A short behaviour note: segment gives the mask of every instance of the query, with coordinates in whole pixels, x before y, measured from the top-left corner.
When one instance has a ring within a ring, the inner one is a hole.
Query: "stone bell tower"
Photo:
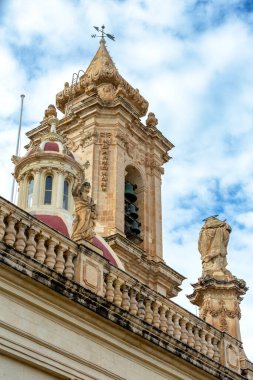
[[[134,89],[118,72],[106,48],[104,37],[100,42],[100,47],[85,73],[80,77],[80,81],[75,85],[69,86],[66,82],[64,91],[57,94],[56,101],[57,107],[66,114],[65,123],[60,124],[62,131],[67,134],[70,146],[82,163],[89,161],[89,166],[86,171],[86,175],[92,186],[93,197],[97,204],[98,210],[97,232],[104,236],[118,235],[126,236],[125,209],[125,184],[129,183],[135,187],[129,190],[134,191],[137,197],[134,209],[138,208],[138,223],[131,222],[140,230],[135,241],[147,254],[151,258],[156,261],[162,260],[162,230],[161,207],[161,175],[163,171],[162,165],[169,159],[168,152],[173,146],[161,133],[157,128],[157,120],[151,112],[144,126],[139,119],[147,113],[148,103],[140,94],[138,89]]]
[[[118,255],[129,272],[136,275],[149,285],[166,295],[176,296],[183,277],[164,264],[162,244],[161,177],[163,173],[162,165],[170,159],[168,152],[174,145],[164,137],[157,127],[158,121],[153,113],[149,112],[145,126],[139,119],[147,114],[148,103],[141,95],[138,89],[133,88],[119,73],[106,47],[104,38],[102,38],[97,52],[85,72],[80,70],[83,74],[70,84],[66,82],[63,90],[56,95],[56,106],[65,115],[56,128],[66,136],[67,146],[74,154],[76,159],[85,169],[85,176],[91,185],[91,194],[97,208],[96,233],[105,238],[112,248]],[[27,136],[32,139],[36,138],[38,131],[34,130]]]

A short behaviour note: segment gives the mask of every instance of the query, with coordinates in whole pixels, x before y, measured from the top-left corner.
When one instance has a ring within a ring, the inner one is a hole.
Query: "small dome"
[[[55,141],[45,140],[47,141],[43,141],[40,145],[40,151],[52,152],[56,152],[63,153],[64,149],[64,147],[61,141]]]
[[[94,245],[95,246],[103,251],[103,256],[113,265],[119,268],[120,269],[125,270],[124,266],[121,261],[117,255],[110,246],[101,236],[95,235],[92,240],[92,242]]]
[[[50,131],[45,132],[42,136],[42,140],[39,146],[30,148],[26,154],[25,156],[28,157],[36,153],[47,152],[58,153],[67,155],[67,156],[73,160],[75,160],[75,158],[73,154],[68,148],[65,144],[65,140],[63,136],[56,131],[56,125],[58,124],[58,120],[54,115],[50,115],[47,119],[50,126]]]
[[[34,217],[46,224],[57,231],[69,238],[69,234],[68,229],[65,223],[61,217],[55,215],[51,215],[35,214]]]

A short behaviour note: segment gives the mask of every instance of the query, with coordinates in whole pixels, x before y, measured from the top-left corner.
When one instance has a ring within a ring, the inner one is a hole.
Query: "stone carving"
[[[67,148],[68,148],[72,151],[74,152],[77,151],[78,147],[79,149],[79,145],[76,141],[75,143],[74,141],[67,138],[66,144]]]
[[[224,221],[220,221],[215,215],[206,219],[204,224],[200,232],[198,244],[199,251],[201,255],[202,261],[202,276],[219,277],[224,277],[224,275],[232,277],[231,273],[226,269],[227,263],[227,247],[231,230],[231,227]]]
[[[200,318],[201,318],[206,321],[207,315],[211,315],[214,319],[215,318],[219,317],[219,329],[223,331],[227,331],[228,326],[227,317],[232,318],[230,319],[236,318],[240,319],[241,318],[241,314],[240,310],[239,301],[235,299],[235,300],[231,301],[229,307],[224,300],[225,299],[213,300],[215,299],[209,299],[205,300],[202,306],[200,313]]]
[[[14,155],[12,155],[11,160],[12,161],[14,165],[16,165],[21,161],[21,157]]]
[[[98,134],[95,130],[93,131],[85,132],[83,135],[83,137],[80,143],[80,146],[83,148],[91,144],[92,144],[96,143],[98,135]]]
[[[100,133],[100,137],[102,144],[100,154],[100,159],[101,179],[101,187],[102,191],[106,191],[107,189],[108,178],[109,158],[109,145],[111,144],[112,140],[112,134],[110,133]]]
[[[139,114],[138,116],[141,117],[145,115],[148,107],[148,103],[140,94],[138,89],[134,89],[119,73],[106,48],[105,41],[101,40],[99,49],[94,57],[85,73],[81,77],[78,83],[71,86],[66,82],[63,90],[56,95],[56,103],[57,107],[60,111],[65,112],[67,104],[81,94],[93,95],[97,91],[102,100],[113,101],[118,96],[124,98],[132,105],[133,105]]]
[[[154,113],[153,112],[149,112],[148,117],[146,121],[147,128],[148,127],[156,127],[158,123],[158,119],[156,118]]]
[[[45,119],[51,116],[57,117],[57,114],[56,107],[53,105],[51,103],[45,111],[45,114],[44,119]]]
[[[98,94],[101,99],[106,101],[110,101],[114,100],[115,96],[115,87],[111,84],[106,84],[99,87],[98,88]]]
[[[74,218],[72,228],[72,240],[79,242],[83,240],[90,240],[94,237],[95,233],[94,229],[95,225],[96,215],[96,206],[94,203],[92,198],[88,195],[90,191],[90,183],[86,181],[81,183],[80,179],[75,179],[73,187],[72,193],[74,200]]]
[[[152,171],[156,171],[160,174],[164,174],[164,168],[160,165],[162,165],[162,162],[158,162],[157,157],[150,153],[146,153],[145,158],[145,166],[151,170]]]

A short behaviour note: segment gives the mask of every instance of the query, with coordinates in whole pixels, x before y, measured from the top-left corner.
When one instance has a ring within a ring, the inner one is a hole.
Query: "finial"
[[[101,41],[105,42],[105,37],[107,37],[112,40],[115,41],[115,39],[114,35],[110,34],[104,32],[105,26],[103,25],[102,25],[100,30],[99,27],[95,26],[94,25],[94,29],[101,33],[103,35],[97,35],[95,34],[91,35],[92,38],[101,37]]]
[[[46,110],[45,109],[44,119],[49,118],[47,117],[53,116],[57,117],[57,113],[56,108],[53,104],[50,104]]]

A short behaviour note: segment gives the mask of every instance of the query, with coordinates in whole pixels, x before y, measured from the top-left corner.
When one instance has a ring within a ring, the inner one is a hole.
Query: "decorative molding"
[[[96,130],[88,132],[87,132],[83,134],[83,137],[80,142],[80,146],[84,149],[87,146],[91,144],[95,144],[96,143],[98,138],[98,134]]]
[[[134,107],[138,113],[140,117],[145,116],[148,108],[148,103],[146,99],[140,95],[139,90],[134,88],[120,75],[105,46],[105,42],[101,40],[99,49],[94,57],[85,73],[80,78],[79,82],[70,86],[68,82],[65,83],[63,90],[56,95],[56,107],[63,112],[65,112],[67,105],[74,99],[83,94],[85,94],[89,96],[97,92],[100,98],[105,101],[112,102],[117,97],[122,97]]]
[[[100,155],[100,160],[101,180],[101,188],[102,192],[107,190],[108,178],[109,158],[109,146],[112,142],[112,133],[100,133],[99,137],[100,139],[101,144]]]

